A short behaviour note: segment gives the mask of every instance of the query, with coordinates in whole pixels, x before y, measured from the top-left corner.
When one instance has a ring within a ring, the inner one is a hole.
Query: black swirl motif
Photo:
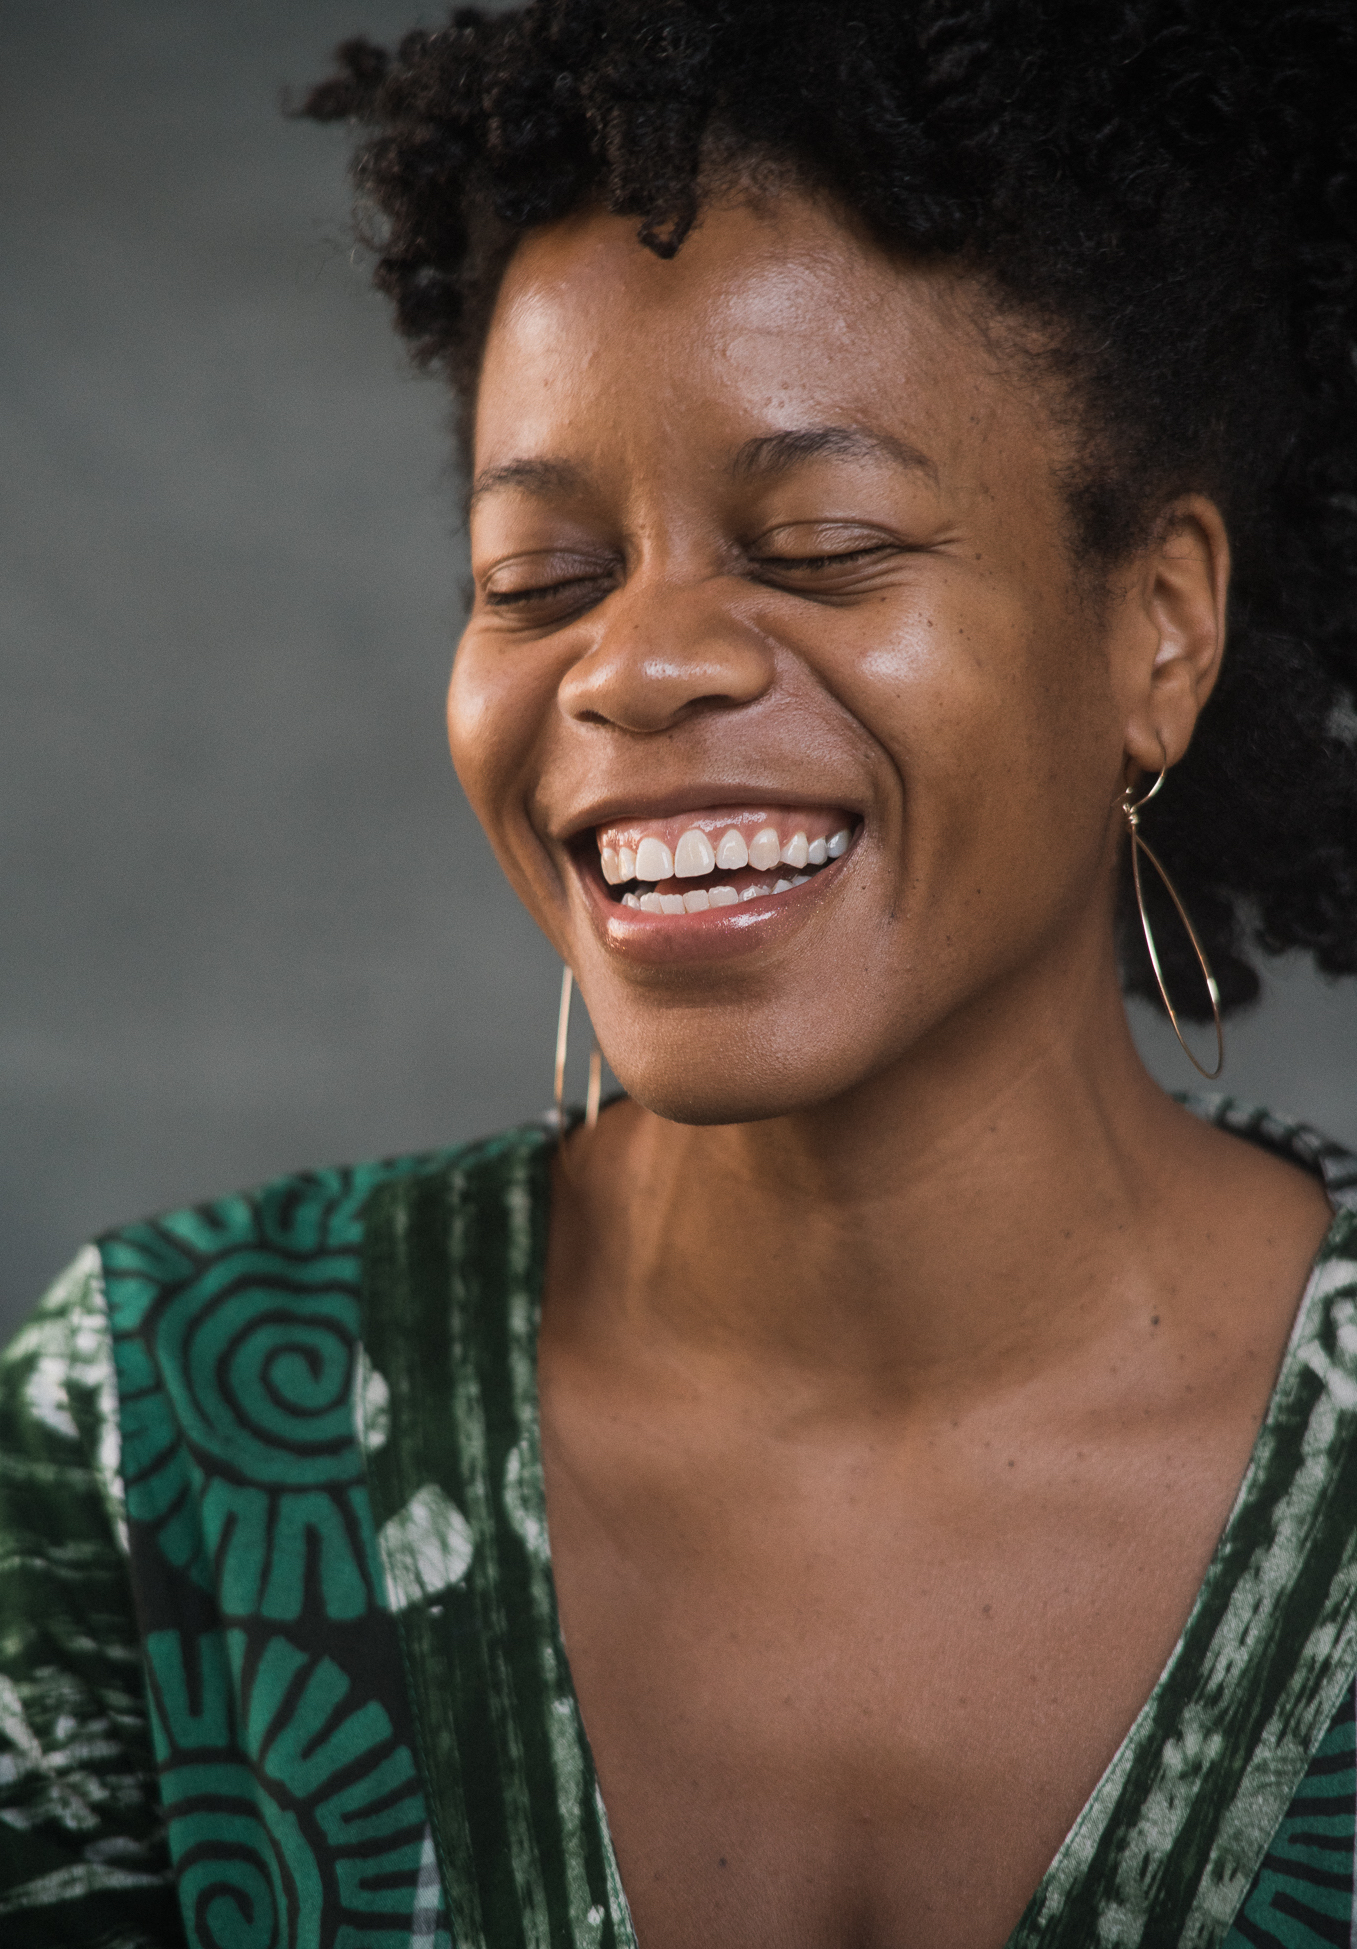
[[[123,1466],[129,1518],[153,1534],[166,1560],[215,1597],[221,1616],[288,1622],[300,1617],[311,1585],[327,1617],[344,1622],[380,1606],[380,1576],[350,1404],[357,1342],[361,1207],[375,1183],[429,1161],[413,1157],[351,1170],[306,1174],[240,1197],[128,1228],[102,1242],[122,1408]]]
[[[205,1633],[192,1642],[176,1631],[161,1631],[147,1639],[153,1724],[170,1845],[191,1949],[359,1949],[390,1931],[409,1942],[427,1876],[429,1846],[423,1797],[409,1747],[397,1740],[385,1709],[375,1700],[351,1703],[352,1681],[330,1658],[309,1656],[281,1635],[252,1646],[242,1631]],[[447,1929],[430,1917],[421,1932],[430,1949],[452,1949]]]

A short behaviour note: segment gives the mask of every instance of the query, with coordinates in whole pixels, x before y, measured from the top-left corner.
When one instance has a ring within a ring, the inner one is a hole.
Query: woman
[[[453,759],[506,872],[578,981],[624,1100],[453,1153],[306,1176],[110,1235],[80,1257],[6,1358],[6,1942],[231,1944],[1088,1945],[1346,1942],[1352,1933],[1357,1642],[1357,1162],[1312,1132],[1212,1097],[1185,1109],[1150,1082],[1130,1043],[1118,976],[1202,1021],[1256,993],[1250,951],[1305,946],[1333,974],[1357,968],[1351,22],[1338,7],[1119,7],[743,4],[561,0],[410,37],[393,60],[358,41],[305,112],[370,125],[356,171],[401,329],[458,390],[470,464],[474,600],[449,694]],[[1144,840],[1168,869],[1195,934],[1160,900]]]

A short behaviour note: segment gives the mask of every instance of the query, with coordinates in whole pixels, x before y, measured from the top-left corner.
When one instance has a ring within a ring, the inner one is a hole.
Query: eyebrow
[[[585,480],[584,470],[573,463],[562,460],[523,457],[484,470],[476,476],[467,499],[468,511],[484,496],[496,490],[509,487],[542,497],[578,490]]]
[[[783,472],[805,461],[823,457],[884,458],[904,469],[923,473],[936,483],[938,477],[935,463],[920,450],[890,434],[852,426],[824,425],[789,430],[752,439],[738,449],[731,470],[738,480]]]
[[[937,480],[937,466],[916,447],[889,434],[851,426],[821,425],[787,430],[746,441],[735,453],[730,471],[738,481],[770,476],[821,457],[884,458],[897,466]],[[468,513],[477,502],[494,491],[510,488],[543,498],[577,491],[588,481],[585,469],[572,462],[544,457],[519,457],[481,471],[472,484],[466,503]]]

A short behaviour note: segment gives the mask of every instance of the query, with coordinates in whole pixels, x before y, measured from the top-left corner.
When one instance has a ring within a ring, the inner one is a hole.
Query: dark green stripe
[[[369,1358],[390,1388],[391,1436],[367,1463],[377,1523],[389,1521],[424,1485],[435,1483],[466,1517],[475,1543],[470,1568],[458,1587],[408,1606],[397,1618],[417,1711],[435,1838],[460,1948],[574,1949],[576,1943],[630,1944],[614,1925],[609,1889],[610,1844],[599,1816],[595,1776],[571,1687],[548,1575],[521,1534],[523,1483],[540,1484],[540,1445],[535,1402],[535,1342],[545,1248],[550,1150],[544,1133],[530,1129],[477,1148],[442,1170],[381,1188],[365,1210],[364,1339]],[[519,1487],[516,1512],[505,1500],[508,1473]]]

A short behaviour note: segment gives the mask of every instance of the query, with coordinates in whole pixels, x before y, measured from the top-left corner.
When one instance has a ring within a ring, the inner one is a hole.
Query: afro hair
[[[1033,322],[1075,399],[1087,462],[1067,484],[1075,542],[1085,559],[1110,566],[1142,539],[1170,497],[1194,489],[1212,496],[1228,520],[1235,560],[1227,660],[1188,753],[1145,818],[1145,831],[1177,882],[1214,965],[1226,1009],[1252,1001],[1260,988],[1251,953],[1306,949],[1329,975],[1357,973],[1357,257],[1354,253],[1357,13],[1347,0],[1107,0],[754,0],[536,0],[510,13],[458,9],[444,30],[411,32],[391,54],[360,38],[338,49],[339,73],[311,89],[299,112],[361,127],[353,174],[383,289],[418,362],[444,371],[469,412],[497,282],[519,235],[590,203],[636,220],[639,241],[664,258],[679,250],[710,189],[710,155],[780,165],[856,214],[887,247],[917,260],[957,260],[1008,310]],[[1210,1013],[1189,942],[1171,927],[1161,945],[1167,979],[1190,1016]],[[1122,942],[1127,987],[1157,994],[1132,909],[1123,897]]]

